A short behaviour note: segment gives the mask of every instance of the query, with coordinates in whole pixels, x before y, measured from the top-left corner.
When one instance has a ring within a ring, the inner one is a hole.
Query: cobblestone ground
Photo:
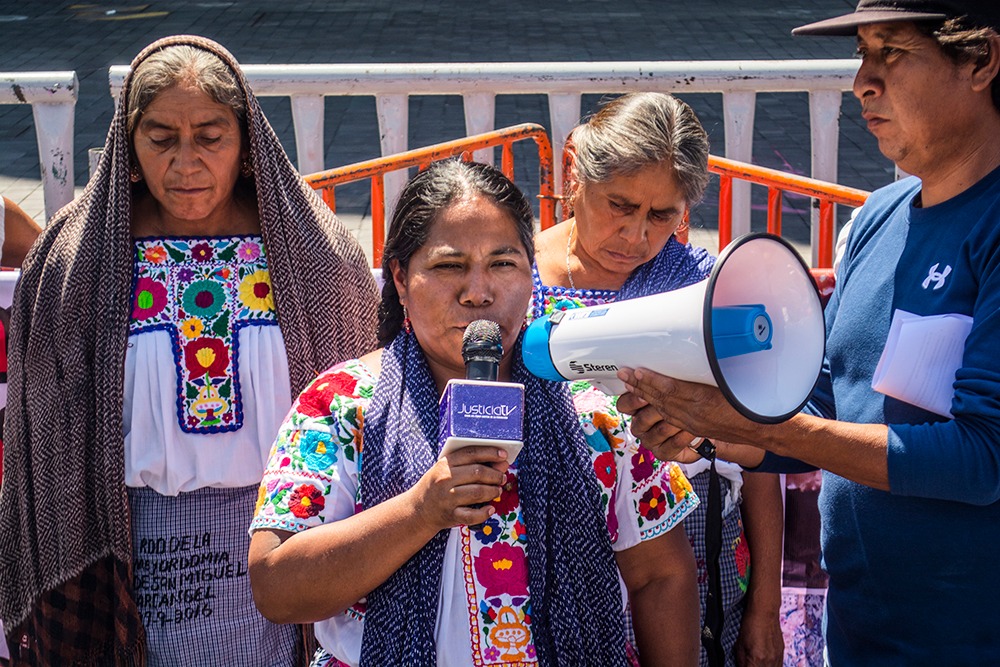
[[[849,10],[855,4],[848,0],[746,0],[738,4],[729,0],[544,0],[483,3],[451,0],[312,0],[291,2],[158,0],[130,5],[1,0],[0,9],[0,71],[76,70],[80,83],[75,139],[75,180],[79,188],[87,178],[87,148],[102,145],[114,109],[107,82],[108,66],[127,63],[142,47],[158,37],[179,33],[202,34],[224,43],[242,63],[304,63],[667,60],[847,58],[854,50],[848,38],[792,38],[791,27]],[[810,169],[807,98],[802,94],[758,94],[754,143],[754,163],[804,174]],[[0,106],[0,191],[40,219],[44,216],[35,136],[30,106]],[[326,98],[325,165],[331,167],[377,156],[380,152],[374,99],[369,97]],[[892,169],[860,122],[857,101],[846,93],[841,122],[839,181],[869,190],[891,180]],[[411,98],[409,146],[414,147],[465,135],[461,97],[419,96]],[[547,101],[543,96],[502,96],[497,99],[496,127],[522,122],[548,123]],[[722,154],[724,145],[721,95],[685,95],[709,131],[715,154]],[[364,238],[368,206],[365,186],[338,190],[338,209]],[[294,162],[295,150],[288,99],[263,98],[265,110]],[[808,205],[805,200],[785,198],[784,231],[795,240],[808,242]],[[717,211],[714,186],[695,216],[695,226],[713,230]],[[517,181],[534,194],[532,158],[519,155]],[[764,192],[754,194],[755,228],[764,226]],[[583,113],[594,109],[601,96],[584,96]]]

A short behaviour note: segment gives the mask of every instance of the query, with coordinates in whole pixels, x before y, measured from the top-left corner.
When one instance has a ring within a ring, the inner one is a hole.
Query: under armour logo
[[[944,286],[945,280],[950,273],[952,269],[950,265],[946,265],[943,271],[938,271],[939,263],[935,263],[930,269],[928,275],[922,283],[922,288],[927,289],[933,281],[934,285],[934,290],[937,290]]]

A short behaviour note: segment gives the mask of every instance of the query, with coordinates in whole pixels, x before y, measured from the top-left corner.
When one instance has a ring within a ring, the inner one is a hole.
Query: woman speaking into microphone
[[[314,622],[321,649],[314,665],[640,664],[676,664],[693,665],[697,660],[697,593],[692,552],[682,529],[672,530],[697,502],[685,479],[671,479],[669,466],[652,463],[637,476],[614,448],[621,424],[592,406],[578,417],[566,385],[536,379],[524,369],[517,349],[532,288],[533,216],[525,196],[495,168],[480,164],[449,161],[434,164],[411,180],[402,193],[385,243],[379,351],[325,371],[301,394],[279,432],[261,487],[249,558],[255,601],[264,615],[277,622]],[[466,328],[477,319],[498,323],[502,347],[497,380],[524,385],[523,448],[514,461],[499,447],[471,445],[441,455],[437,404],[449,381],[466,377],[461,345]],[[619,571],[636,614],[636,648],[626,640]]]

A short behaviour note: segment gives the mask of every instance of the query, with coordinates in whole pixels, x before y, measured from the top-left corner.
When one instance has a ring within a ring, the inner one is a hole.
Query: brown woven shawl
[[[144,635],[131,594],[131,550],[128,503],[124,483],[123,401],[124,363],[131,309],[134,249],[130,229],[131,211],[130,154],[125,122],[130,75],[122,89],[97,173],[79,198],[54,215],[26,260],[13,305],[3,487],[0,491],[0,613],[14,648],[28,637],[22,657],[26,664],[141,664],[144,660]],[[375,348],[377,293],[361,247],[296,172],[264,116],[233,56],[215,42],[195,36],[175,36],[155,42],[135,57],[132,69],[154,52],[170,45],[186,44],[214,53],[231,67],[246,95],[250,147],[259,211],[280,328],[286,345],[293,396],[322,369]]]

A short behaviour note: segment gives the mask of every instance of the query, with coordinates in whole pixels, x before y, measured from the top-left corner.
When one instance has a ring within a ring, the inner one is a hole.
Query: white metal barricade
[[[768,61],[702,61],[372,64],[244,65],[243,70],[257,96],[290,96],[300,172],[309,173],[323,170],[323,96],[362,95],[375,96],[383,156],[407,151],[409,95],[462,95],[468,136],[494,129],[495,96],[511,94],[544,94],[548,97],[554,154],[560,156],[566,135],[580,120],[582,95],[645,91],[723,94],[726,158],[751,162],[755,104],[757,92],[808,92],[809,98],[813,178],[833,182],[837,180],[839,121],[842,93],[850,89],[860,61],[854,60],[776,60]],[[750,230],[750,185],[738,182],[734,187],[734,235]],[[406,177],[402,172],[386,179],[386,202],[392,204]],[[128,67],[115,65],[109,72],[111,92],[116,99]],[[561,165],[557,159],[555,183],[561,184]],[[818,232],[814,213],[813,236]]]
[[[74,143],[74,114],[78,93],[78,81],[75,71],[54,71],[48,72],[0,73],[0,104],[31,104],[38,146],[43,187],[46,219],[50,218],[60,208],[71,201],[74,195],[73,147]]]

